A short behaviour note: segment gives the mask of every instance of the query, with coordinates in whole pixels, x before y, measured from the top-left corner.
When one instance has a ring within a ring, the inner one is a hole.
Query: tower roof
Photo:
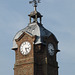
[[[19,31],[15,36],[13,40],[13,47],[14,49],[19,47],[18,46],[16,43],[15,39],[18,39],[23,33],[23,32],[27,33],[32,36],[35,36],[36,34],[36,39],[34,44],[41,44],[39,43],[45,44],[44,40],[43,40],[45,36],[48,37],[52,34],[52,33],[43,27],[44,26],[39,23],[32,23],[30,24],[25,28]]]

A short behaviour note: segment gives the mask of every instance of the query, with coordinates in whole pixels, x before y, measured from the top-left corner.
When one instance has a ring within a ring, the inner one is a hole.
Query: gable
[[[25,32],[23,32],[16,40],[15,38],[13,42],[13,46],[12,50],[16,50],[18,47],[17,42],[21,42],[20,41],[25,39],[29,39],[33,41],[35,41],[35,36],[32,36]]]

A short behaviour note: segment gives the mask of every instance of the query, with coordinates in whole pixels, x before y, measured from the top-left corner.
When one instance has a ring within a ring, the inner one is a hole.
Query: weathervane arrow
[[[34,3],[34,7],[37,7],[37,4],[40,3],[40,0],[32,0],[34,1],[29,1],[30,4]]]

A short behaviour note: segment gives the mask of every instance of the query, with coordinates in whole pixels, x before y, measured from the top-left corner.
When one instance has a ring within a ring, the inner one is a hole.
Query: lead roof
[[[17,46],[15,39],[18,39],[24,32],[32,36],[35,36],[36,34],[36,40],[34,44],[38,44],[42,43],[43,44],[47,44],[44,42],[44,38],[45,36],[48,37],[52,34],[51,32],[44,28],[42,24],[38,23],[32,23],[30,24],[25,28],[19,31],[15,36],[13,40],[13,49],[18,48],[18,44]]]

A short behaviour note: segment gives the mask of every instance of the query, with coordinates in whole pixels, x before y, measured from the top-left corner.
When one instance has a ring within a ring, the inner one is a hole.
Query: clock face
[[[26,55],[30,52],[31,48],[31,44],[27,41],[25,42],[23,42],[20,47],[20,52],[24,55]]]
[[[54,54],[54,47],[52,43],[49,43],[48,46],[48,50],[50,55],[53,56]]]

